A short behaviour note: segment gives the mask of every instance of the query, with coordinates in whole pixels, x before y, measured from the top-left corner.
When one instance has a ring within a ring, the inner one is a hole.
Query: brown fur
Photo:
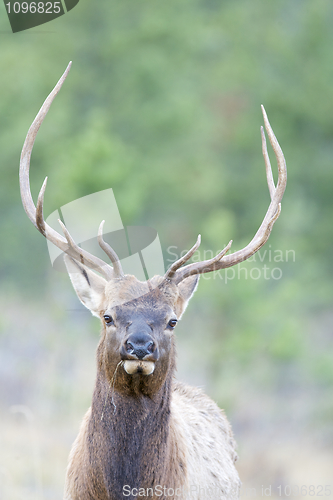
[[[155,277],[150,284],[140,282],[130,275],[108,283],[91,271],[67,258],[66,263],[74,286],[80,299],[96,315],[100,316],[103,324],[102,336],[97,351],[97,377],[91,407],[85,416],[78,436],[70,453],[65,492],[65,500],[113,500],[142,498],[177,500],[216,498],[237,499],[239,494],[239,479],[234,464],[236,459],[235,446],[230,426],[221,410],[206,396],[200,391],[174,381],[175,359],[174,334],[168,324],[170,318],[180,318],[196,286],[197,277],[188,278],[178,286],[170,283],[163,283],[161,278]],[[149,331],[156,345],[155,357],[157,357],[153,374],[146,376],[139,373],[132,375],[126,373],[122,364],[121,347],[130,331]],[[104,313],[114,317],[114,325],[106,325],[103,319]]]

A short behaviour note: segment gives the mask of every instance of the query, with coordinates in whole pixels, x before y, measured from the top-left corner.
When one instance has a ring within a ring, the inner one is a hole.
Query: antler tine
[[[175,284],[179,284],[183,280],[188,277],[195,274],[202,274],[208,272],[210,272],[211,268],[223,258],[229,250],[232,244],[232,240],[231,239],[227,246],[214,257],[208,260],[188,265],[181,269],[180,269],[174,279]]]
[[[38,230],[45,236],[45,223],[43,215],[43,208],[44,196],[48,178],[46,177],[40,190],[37,201],[36,210],[36,222]]]
[[[57,219],[62,229],[66,239],[69,247],[66,253],[72,256],[77,260],[86,265],[90,268],[95,269],[100,272],[108,281],[114,278],[113,269],[107,264],[99,258],[100,262],[97,266],[97,259],[96,257],[85,251],[76,244],[66,227],[60,219]]]
[[[112,267],[107,264],[103,261],[77,246],[70,236],[66,228],[65,238],[52,228],[44,221],[43,214],[43,202],[47,179],[45,179],[39,194],[36,208],[31,194],[29,174],[31,154],[38,131],[55,97],[60,90],[69,72],[72,63],[70,61],[64,73],[52,91],[46,99],[32,124],[29,129],[22,150],[20,162],[20,174],[19,172],[21,197],[24,209],[33,225],[51,242],[63,251],[75,259],[99,272],[109,281],[112,276]]]
[[[261,248],[266,242],[269,237],[274,223],[280,215],[281,209],[281,202],[285,189],[287,181],[287,172],[285,159],[281,148],[269,123],[267,115],[263,106],[261,106],[266,131],[277,161],[278,171],[278,179],[277,186],[275,187],[270,163],[268,155],[265,135],[262,127],[261,129],[262,147],[266,170],[266,174],[268,186],[271,198],[271,202],[264,218],[257,232],[249,244],[244,248],[229,255],[224,255],[230,248],[231,242],[223,251],[210,261],[206,261],[198,263],[192,263],[182,268],[177,270],[173,277],[173,281],[177,284],[187,277],[192,275],[205,273],[225,268],[231,267],[247,259]]]
[[[30,188],[29,173],[31,153],[39,129],[55,97],[60,90],[69,72],[72,63],[70,61],[64,73],[52,91],[46,99],[35,119],[30,127],[25,140],[22,150],[20,162],[20,181],[21,197],[23,204],[23,206],[29,218],[39,231],[36,221],[36,209],[32,197]]]
[[[275,192],[275,187],[274,180],[272,172],[271,165],[267,149],[266,139],[264,130],[263,126],[261,126],[262,148],[262,152],[264,159],[266,171],[267,182],[270,194],[271,199],[271,201],[273,197]]]
[[[201,243],[201,235],[199,234],[196,242],[194,246],[182,257],[172,264],[166,273],[164,277],[167,280],[172,280],[177,270],[185,263],[191,258],[200,245]]]
[[[105,220],[103,220],[100,225],[99,227],[98,234],[98,242],[100,246],[110,259],[113,265],[113,274],[114,272],[113,278],[120,278],[124,276],[124,274],[121,266],[120,261],[116,253],[110,245],[104,241],[103,236],[103,225],[104,227]]]
[[[267,114],[263,105],[261,105],[265,128],[275,155],[276,157],[278,169],[278,181],[276,189],[278,193],[276,200],[276,204],[278,205],[282,199],[286,187],[287,179],[287,173],[286,164],[282,149],[279,144],[271,126],[268,119]]]

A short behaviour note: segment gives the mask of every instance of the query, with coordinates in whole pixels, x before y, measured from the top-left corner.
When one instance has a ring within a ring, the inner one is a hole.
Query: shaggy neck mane
[[[170,370],[164,383],[158,392],[151,397],[137,391],[132,395],[123,395],[115,390],[100,370],[98,374],[93,397],[91,417],[89,425],[88,459],[90,464],[90,472],[87,486],[92,498],[98,498],[101,493],[100,485],[105,484],[104,496],[113,500],[123,498],[124,486],[127,485],[131,488],[153,488],[157,485],[176,486],[169,483],[168,477],[172,477],[170,470],[175,468],[175,459],[177,463],[176,469],[183,466],[177,457],[176,444],[170,433],[170,401],[172,378],[172,370]],[[136,498],[128,495],[125,498]]]

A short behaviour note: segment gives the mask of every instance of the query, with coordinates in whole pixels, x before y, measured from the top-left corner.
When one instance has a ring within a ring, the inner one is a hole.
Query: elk
[[[23,147],[20,164],[20,186],[23,205],[28,217],[41,234],[63,251],[66,265],[71,281],[79,299],[102,322],[102,330],[97,352],[97,376],[91,406],[84,417],[78,436],[70,452],[64,495],[65,500],[116,500],[141,497],[174,500],[235,499],[239,497],[240,481],[235,466],[237,456],[231,427],[224,414],[213,401],[200,390],[175,381],[175,342],[173,332],[197,286],[200,274],[230,267],[246,260],[264,245],[281,210],[281,202],[286,185],[286,163],[281,149],[262,106],[265,129],[277,160],[279,182],[274,183],[263,126],[261,129],[262,147],[271,202],[262,223],[250,243],[242,249],[227,255],[232,241],[212,259],[201,262],[187,263],[200,244],[200,235],[193,247],[182,257],[171,265],[164,276],[156,276],[144,282],[123,273],[121,262],[113,249],[103,238],[103,220],[98,231],[98,243],[111,261],[111,265],[94,256],[76,244],[63,223],[59,220],[63,236],[45,222],[43,214],[43,201],[47,178],[43,184],[35,207],[30,191],[29,172],[31,153],[38,130],[69,71],[71,62],[57,84],[45,101],[30,128]]]

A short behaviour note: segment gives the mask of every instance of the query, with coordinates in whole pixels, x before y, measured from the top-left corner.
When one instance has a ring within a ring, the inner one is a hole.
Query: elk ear
[[[186,308],[198,285],[199,279],[199,274],[195,275],[187,278],[180,282],[178,286],[179,294],[176,305],[176,313],[179,320]]]
[[[107,281],[88,268],[65,254],[64,258],[65,264],[73,286],[79,299],[91,312],[95,316],[99,317],[99,311]]]

